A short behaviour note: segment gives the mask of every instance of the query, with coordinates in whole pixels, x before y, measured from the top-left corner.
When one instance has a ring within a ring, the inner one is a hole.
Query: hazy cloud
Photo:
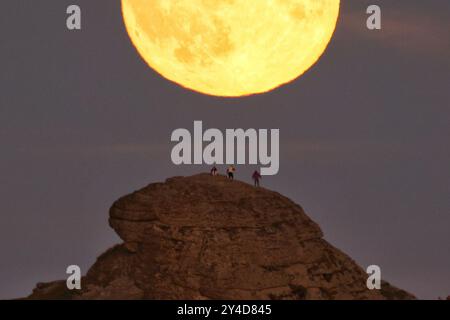
[[[342,26],[349,37],[363,37],[369,40],[375,41],[378,45],[398,50],[402,50],[405,54],[411,54],[424,55],[444,58],[447,62],[450,51],[450,40],[448,36],[448,30],[450,30],[450,22],[447,20],[434,19],[433,17],[424,15],[420,12],[410,12],[397,9],[382,9],[382,30],[368,30],[366,27],[366,20],[368,16],[360,10],[350,12],[342,17]]]

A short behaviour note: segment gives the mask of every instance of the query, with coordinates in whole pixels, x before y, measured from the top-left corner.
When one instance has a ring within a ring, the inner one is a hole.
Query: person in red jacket
[[[259,187],[260,186],[260,182],[259,182],[262,177],[258,171],[256,170],[255,170],[252,176],[252,179],[253,177],[255,187]]]

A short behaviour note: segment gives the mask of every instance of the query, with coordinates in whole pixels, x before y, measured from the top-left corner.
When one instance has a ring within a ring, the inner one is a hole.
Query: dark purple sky
[[[108,226],[108,208],[116,198],[148,184],[175,175],[187,175],[206,169],[201,167],[175,167],[170,160],[170,133],[177,128],[191,128],[194,120],[203,120],[205,127],[230,128],[280,128],[280,172],[276,177],[264,177],[265,186],[283,193],[302,205],[310,216],[321,225],[327,240],[347,253],[361,265],[379,264],[385,279],[423,298],[435,298],[450,295],[450,147],[450,0],[344,1],[336,33],[325,55],[305,76],[288,85],[266,94],[242,99],[219,99],[191,92],[162,79],[139,58],[125,32],[121,17],[119,1],[103,0],[3,0],[0,6],[0,186],[1,212],[0,235],[0,299],[27,295],[37,282],[64,278],[68,264],[79,264],[85,273],[98,255],[120,240]],[[75,2],[83,9],[83,31],[70,33],[65,26],[65,8]],[[383,12],[383,31],[365,29],[365,10],[369,4],[381,4]],[[238,179],[248,179],[252,167],[238,167]]]

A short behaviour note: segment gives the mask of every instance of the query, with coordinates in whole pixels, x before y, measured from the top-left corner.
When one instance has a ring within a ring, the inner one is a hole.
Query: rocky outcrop
[[[325,241],[319,226],[308,217],[300,206],[278,193],[237,181],[230,181],[224,177],[202,174],[190,177],[177,177],[169,179],[164,183],[155,183],[122,198],[115,202],[110,210],[109,224],[124,241],[99,257],[82,281],[83,290],[75,292],[67,292],[64,281],[38,286],[29,298],[94,299],[413,299],[413,296],[386,283],[383,284],[383,290],[368,290],[366,286],[367,274],[349,257]]]

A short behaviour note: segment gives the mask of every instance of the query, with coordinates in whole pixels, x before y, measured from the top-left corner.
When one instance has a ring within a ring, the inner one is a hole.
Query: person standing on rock
[[[214,166],[211,170],[211,172],[210,172],[212,176],[216,176],[218,172],[218,169]]]
[[[228,167],[227,170],[227,175],[229,179],[234,180],[234,173],[236,170],[234,166],[232,165]]]
[[[260,185],[260,180],[262,177],[260,173],[256,170],[255,170],[252,176],[252,177],[254,181],[254,185],[255,187],[259,187]]]

